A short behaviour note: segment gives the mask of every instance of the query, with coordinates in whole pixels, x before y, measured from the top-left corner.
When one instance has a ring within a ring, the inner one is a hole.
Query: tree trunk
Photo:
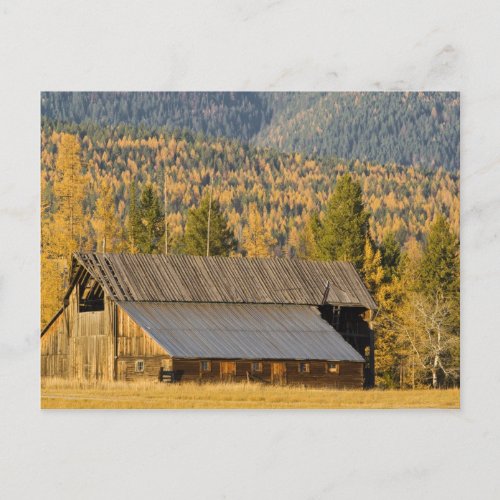
[[[438,367],[439,357],[437,354],[434,359],[434,361],[432,369],[432,385],[434,389],[438,388],[438,381],[437,377]]]

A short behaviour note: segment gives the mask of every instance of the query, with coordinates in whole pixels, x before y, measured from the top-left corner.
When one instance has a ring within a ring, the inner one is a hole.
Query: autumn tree
[[[76,136],[69,134],[62,134],[59,145],[55,168],[54,193],[56,204],[56,209],[53,217],[58,236],[54,241],[54,252],[67,260],[69,265],[72,253],[79,249],[81,243],[83,214],[82,204],[84,196],[84,187],[82,178],[80,154],[80,145]]]
[[[269,227],[265,225],[264,220],[261,214],[258,210],[256,204],[250,204],[248,211],[248,219],[242,235],[242,247],[248,257],[267,257],[271,255],[271,248],[276,242],[271,233]]]
[[[96,235],[97,251],[108,252],[112,252],[116,250],[120,243],[120,227],[116,215],[113,192],[112,188],[106,181],[102,181],[100,189],[100,195],[97,201],[92,224]]]
[[[318,239],[320,232],[320,224],[319,217],[317,212],[312,212],[307,219],[304,225],[298,236],[297,256],[306,259],[321,259],[321,251],[318,243]]]
[[[444,300],[442,296],[436,295],[432,298],[428,297],[424,293],[411,291],[406,294],[402,304],[395,312],[391,320],[393,324],[399,331],[403,341],[411,352],[422,374],[422,381],[431,383],[433,388],[437,388],[441,381],[457,381],[459,376],[459,336],[456,332],[453,322],[453,311],[450,307],[450,303]]]
[[[385,388],[399,387],[402,381],[402,367],[405,360],[412,358],[407,344],[401,333],[400,328],[394,323],[393,319],[395,315],[401,307],[405,292],[404,285],[398,275],[396,275],[388,282],[382,283],[377,291],[375,298],[378,308],[378,313],[375,320],[375,355],[376,385]]]
[[[400,264],[390,283],[383,284],[376,298],[380,307],[376,325],[377,337],[377,366],[380,378],[395,383],[399,372],[401,385],[405,368],[411,371],[411,378],[415,383],[430,384],[436,388],[442,384],[457,383],[459,379],[460,348],[459,331],[459,305],[458,294],[459,278],[458,245],[445,220],[440,217],[432,225],[422,252],[416,242],[408,245],[407,251],[400,259]]]
[[[207,255],[207,236],[208,238],[208,255],[212,256],[217,255],[227,256],[236,251],[237,243],[233,233],[229,228],[225,217],[222,212],[218,201],[206,195],[201,201],[199,207],[191,209],[188,215],[184,239],[184,252],[190,255]]]
[[[137,197],[136,184],[133,180],[130,185],[129,196],[129,210],[127,220],[128,244],[130,254],[131,253],[137,253],[139,250],[137,245],[138,239],[140,222],[137,204]]]
[[[382,266],[382,258],[380,250],[376,248],[371,238],[367,237],[365,242],[364,251],[364,257],[363,266],[361,272],[365,283],[370,292],[374,295],[382,283],[384,276],[384,270]]]
[[[57,159],[55,165],[52,214],[49,210],[52,202],[45,200],[42,209],[41,288],[41,321],[42,325],[47,323],[60,306],[69,274],[72,254],[81,248],[83,217],[83,210],[82,205],[84,194],[84,189],[81,172],[80,147],[78,140],[75,136],[68,134],[62,134],[57,149]]]
[[[61,299],[64,293],[65,277],[68,273],[67,260],[57,255],[54,251],[54,239],[57,238],[52,220],[42,210],[41,233],[42,246],[41,250],[41,327],[45,326],[60,307],[61,305]]]
[[[369,213],[365,210],[362,198],[362,193],[360,184],[352,179],[351,175],[345,174],[339,180],[329,201],[322,227],[322,233],[320,244],[325,257],[334,260],[350,261],[359,269],[363,267],[365,241],[367,236]]]

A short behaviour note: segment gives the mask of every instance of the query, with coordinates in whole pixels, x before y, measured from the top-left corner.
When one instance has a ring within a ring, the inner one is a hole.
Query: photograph
[[[460,409],[460,93],[455,91],[317,92],[152,92],[48,91],[40,92],[40,216],[40,359],[41,409]]]

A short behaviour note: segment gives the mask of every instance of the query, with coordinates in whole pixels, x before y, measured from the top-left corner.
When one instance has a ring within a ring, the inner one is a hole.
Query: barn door
[[[271,362],[271,382],[274,384],[282,384],[286,383],[286,366],[284,362]]]
[[[221,379],[227,381],[229,381],[234,380],[233,379],[236,374],[236,362],[232,361],[222,361],[220,364],[220,369]]]

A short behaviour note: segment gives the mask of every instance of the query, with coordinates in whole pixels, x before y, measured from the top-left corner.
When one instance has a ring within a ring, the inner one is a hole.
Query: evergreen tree
[[[276,244],[276,240],[272,237],[269,227],[265,225],[264,220],[257,208],[256,204],[251,204],[248,211],[248,223],[243,232],[242,237],[242,245],[247,257],[269,257],[271,254],[271,246]]]
[[[222,212],[217,200],[213,199],[210,206],[210,196],[204,196],[198,208],[194,208],[189,211],[184,238],[184,251],[190,255],[198,255],[203,256],[207,255],[208,222],[210,218],[209,251],[209,255],[214,256],[218,255],[227,256],[236,251],[237,243],[232,232],[228,227],[227,221]]]
[[[455,300],[458,298],[460,284],[459,281],[459,246],[457,238],[451,231],[448,223],[444,216],[439,214],[432,225],[425,244],[420,270],[420,282],[421,290],[427,295],[432,297],[439,294],[448,299]]]
[[[144,188],[142,192],[137,213],[137,241],[135,243],[140,253],[155,253],[158,251],[164,231],[164,221],[163,214],[160,207],[160,201],[152,185],[148,184]]]
[[[446,326],[458,337],[460,333],[460,276],[459,245],[457,237],[451,232],[450,227],[445,217],[440,214],[433,223],[425,242],[423,254],[419,268],[419,288],[426,298],[433,303],[439,300],[448,314]],[[453,356],[459,358],[458,347]]]
[[[400,263],[401,257],[401,252],[400,247],[397,241],[393,232],[389,232],[384,238],[380,247],[382,259],[382,267],[383,265],[386,280],[390,281],[396,274]]]
[[[361,271],[364,259],[364,248],[367,235],[369,214],[364,207],[361,187],[358,182],[354,182],[348,173],[340,178],[330,199],[322,226],[322,236],[320,242],[321,249],[326,258],[334,260],[350,261]]]

